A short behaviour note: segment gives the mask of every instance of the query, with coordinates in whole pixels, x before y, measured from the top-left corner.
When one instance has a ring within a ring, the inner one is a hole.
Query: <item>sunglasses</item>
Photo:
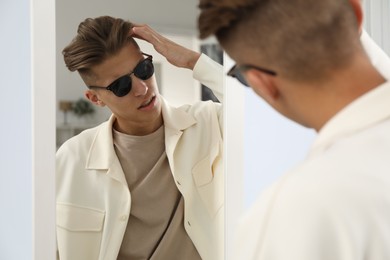
[[[131,75],[134,74],[138,78],[142,80],[146,80],[150,78],[154,73],[154,68],[152,60],[153,56],[145,53],[141,53],[147,57],[141,61],[137,64],[132,72],[121,77],[117,79],[108,86],[106,87],[88,86],[89,89],[105,89],[111,91],[118,97],[122,97],[127,95],[131,90],[132,86],[132,82]]]
[[[270,75],[275,76],[277,75],[277,73],[271,70],[266,69],[259,67],[258,67],[251,65],[242,65],[238,66],[237,64],[231,68],[227,74],[227,75],[235,78],[242,84],[247,87],[249,87],[249,85],[245,78],[243,74],[244,71],[251,69],[255,69],[263,72]]]

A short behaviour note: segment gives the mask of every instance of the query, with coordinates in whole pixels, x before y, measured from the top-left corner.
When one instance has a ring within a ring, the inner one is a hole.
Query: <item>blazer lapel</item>
[[[101,125],[98,130],[92,144],[87,158],[86,169],[91,170],[105,171],[107,175],[113,178],[122,183],[127,185],[127,183],[121,166],[119,160],[116,155],[113,142],[112,128],[115,120],[115,117],[112,115],[109,120]]]
[[[164,122],[165,132],[165,139],[166,153],[169,161],[171,165],[171,169],[174,169],[174,160],[173,155],[178,142],[183,133],[183,131],[196,123],[195,118],[191,115],[182,107],[178,108],[170,106],[161,96],[162,104],[162,113]]]

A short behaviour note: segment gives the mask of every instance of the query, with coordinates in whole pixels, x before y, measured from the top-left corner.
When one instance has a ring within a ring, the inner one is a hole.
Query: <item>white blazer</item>
[[[57,152],[57,177],[57,236],[58,252],[60,260],[115,260],[119,252],[131,209],[131,195],[113,145],[112,128],[115,119],[113,115],[109,120],[94,128],[85,131],[67,141]],[[162,112],[164,120],[166,152],[175,182],[185,201],[185,220],[183,225],[203,260],[223,260],[224,222],[224,179],[222,159],[223,134],[221,105],[213,102],[201,102],[176,108],[170,106],[162,98]],[[211,88],[222,99],[222,67],[203,54],[194,68],[194,77]]]
[[[285,174],[282,178],[264,192],[241,220],[236,241],[234,259],[257,260],[385,260],[390,259],[390,89],[390,83],[386,82],[351,103],[331,119],[320,131],[311,149],[308,157],[304,162]],[[365,32],[362,36],[363,44],[375,66],[380,66],[380,71],[385,77],[389,77],[389,59],[374,43]]]

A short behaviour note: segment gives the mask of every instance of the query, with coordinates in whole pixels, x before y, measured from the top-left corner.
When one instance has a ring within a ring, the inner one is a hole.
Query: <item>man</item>
[[[163,37],[147,26],[136,26],[120,19],[105,16],[83,21],[79,26],[77,35],[63,51],[64,59],[69,70],[78,72],[88,88],[85,92],[85,97],[98,106],[108,106],[113,116],[106,122],[67,141],[57,152],[57,238],[59,258],[71,260],[158,259],[223,259],[223,214],[222,129],[222,113],[220,104],[211,102],[201,102],[176,108],[169,105],[159,93],[154,76],[152,56],[142,52],[133,37],[147,41],[173,65],[194,70],[195,78],[214,90],[216,94],[221,94],[222,84],[222,68],[208,57],[182,47]]]
[[[390,258],[390,84],[372,64],[361,43],[359,32],[362,22],[362,8],[359,0],[219,0],[203,0],[200,5],[202,12],[198,21],[202,38],[214,33],[224,49],[238,64],[228,73],[249,86],[275,109],[287,117],[318,132],[318,136],[305,161],[287,173],[262,195],[242,221],[237,241],[235,259],[287,260],[383,260]]]

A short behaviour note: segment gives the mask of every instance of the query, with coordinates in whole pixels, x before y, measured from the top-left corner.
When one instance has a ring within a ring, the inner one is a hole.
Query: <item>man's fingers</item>
[[[151,43],[151,44],[155,44],[156,43],[158,39],[157,38],[149,28],[145,27],[136,27],[132,28],[132,30],[133,34],[131,36],[147,41]]]
[[[130,35],[133,37],[141,39],[144,39],[144,35],[142,31],[143,30],[139,30],[140,27],[133,27],[130,32]]]
[[[136,38],[146,41],[153,45],[156,51],[166,58],[170,63],[176,66],[186,68],[193,69],[196,62],[199,58],[200,54],[190,50],[166,38],[155,31],[150,27],[148,25],[134,24],[134,26],[129,33],[130,36]]]

